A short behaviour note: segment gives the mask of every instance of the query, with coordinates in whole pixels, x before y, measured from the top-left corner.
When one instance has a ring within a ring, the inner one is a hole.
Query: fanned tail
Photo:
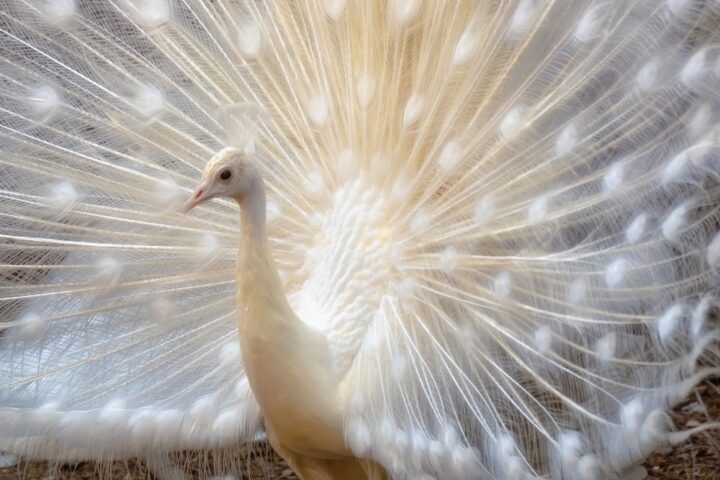
[[[220,448],[255,439],[261,430],[261,416],[242,369],[235,319],[234,253],[238,237],[236,206],[219,202],[201,216],[192,219],[176,214],[207,159],[225,143],[223,129],[216,116],[218,87],[201,86],[179,62],[188,52],[161,49],[164,36],[183,32],[167,23],[167,33],[154,35],[147,17],[162,16],[162,10],[140,11],[125,3],[22,2],[3,5],[0,22],[1,47],[0,194],[1,215],[0,352],[0,449],[41,457],[108,458],[166,452],[191,448]],[[200,49],[200,38],[188,38],[175,48]]]
[[[217,200],[187,219],[175,213],[209,156],[227,144],[255,152],[268,189],[268,234],[292,308],[303,321],[326,333],[347,407],[346,438],[356,455],[374,459],[396,477],[489,478],[634,478],[644,472],[635,466],[653,450],[679,440],[689,432],[673,432],[666,410],[702,379],[717,373],[720,170],[719,14],[714,2],[419,1],[184,2],[119,0],[110,2],[7,2],[0,11],[0,149],[1,248],[0,418],[11,428],[0,432],[0,448],[28,452],[127,454],[225,446],[257,436],[261,418],[243,375],[234,322],[234,253],[238,236],[236,206]]]

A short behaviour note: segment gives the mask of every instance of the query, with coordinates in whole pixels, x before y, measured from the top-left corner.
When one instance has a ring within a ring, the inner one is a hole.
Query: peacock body
[[[170,452],[199,448],[221,457],[206,474],[240,467],[237,445],[264,438],[264,397],[253,393],[264,373],[298,368],[283,351],[309,355],[327,347],[327,372],[306,385],[267,384],[263,392],[325,391],[313,382],[332,384],[346,450],[378,464],[393,478],[632,479],[646,476],[640,464],[647,456],[713,424],[676,432],[666,411],[704,379],[718,374],[718,276],[720,268],[720,3],[711,0],[601,1],[267,0],[193,2],[186,0],[0,0],[0,450],[32,458],[109,460],[136,456],[160,462]],[[217,198],[182,216],[179,212],[211,157],[230,150],[251,158],[265,182],[267,247],[279,274],[279,292],[310,337],[277,335],[259,339],[277,349],[276,361],[254,366],[250,382],[243,361],[255,344],[239,336],[237,284],[252,286],[253,278],[235,262],[246,236],[235,201]]]

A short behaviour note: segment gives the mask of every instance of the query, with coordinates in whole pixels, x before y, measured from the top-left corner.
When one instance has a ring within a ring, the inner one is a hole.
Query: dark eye
[[[229,180],[232,176],[232,171],[229,169],[224,169],[220,172],[220,176],[219,174],[221,180],[225,181]]]

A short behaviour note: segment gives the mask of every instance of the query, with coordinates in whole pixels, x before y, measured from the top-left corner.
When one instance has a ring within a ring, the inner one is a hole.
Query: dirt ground
[[[677,446],[669,453],[653,454],[645,464],[651,480],[720,480],[720,430],[708,430],[693,437],[683,444]],[[129,480],[154,479],[144,464],[133,461],[115,463],[106,470],[100,470],[91,462],[64,465],[51,469],[47,462],[22,462],[18,465],[0,470],[0,480],[92,480],[102,478]],[[674,410],[673,418],[678,429],[692,428],[709,419],[720,419],[720,379],[703,383],[692,395]],[[246,472],[234,477],[228,477],[216,480],[236,479],[245,480],[267,479],[298,480],[282,459],[271,453],[251,457]],[[191,461],[192,454],[187,454]]]
[[[720,429],[711,429],[699,434],[684,443],[677,446],[668,454],[653,454],[645,464],[650,477],[659,480],[715,480],[720,479]],[[673,411],[673,418],[678,428],[693,428],[703,422],[720,419],[720,380],[716,379],[700,385],[690,397]]]

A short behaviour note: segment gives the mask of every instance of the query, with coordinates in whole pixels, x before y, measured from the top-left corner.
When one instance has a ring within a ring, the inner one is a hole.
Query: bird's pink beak
[[[185,204],[182,210],[182,213],[185,214],[199,204],[209,199],[208,189],[209,190],[207,183],[201,183],[195,190],[193,194],[189,200]]]

